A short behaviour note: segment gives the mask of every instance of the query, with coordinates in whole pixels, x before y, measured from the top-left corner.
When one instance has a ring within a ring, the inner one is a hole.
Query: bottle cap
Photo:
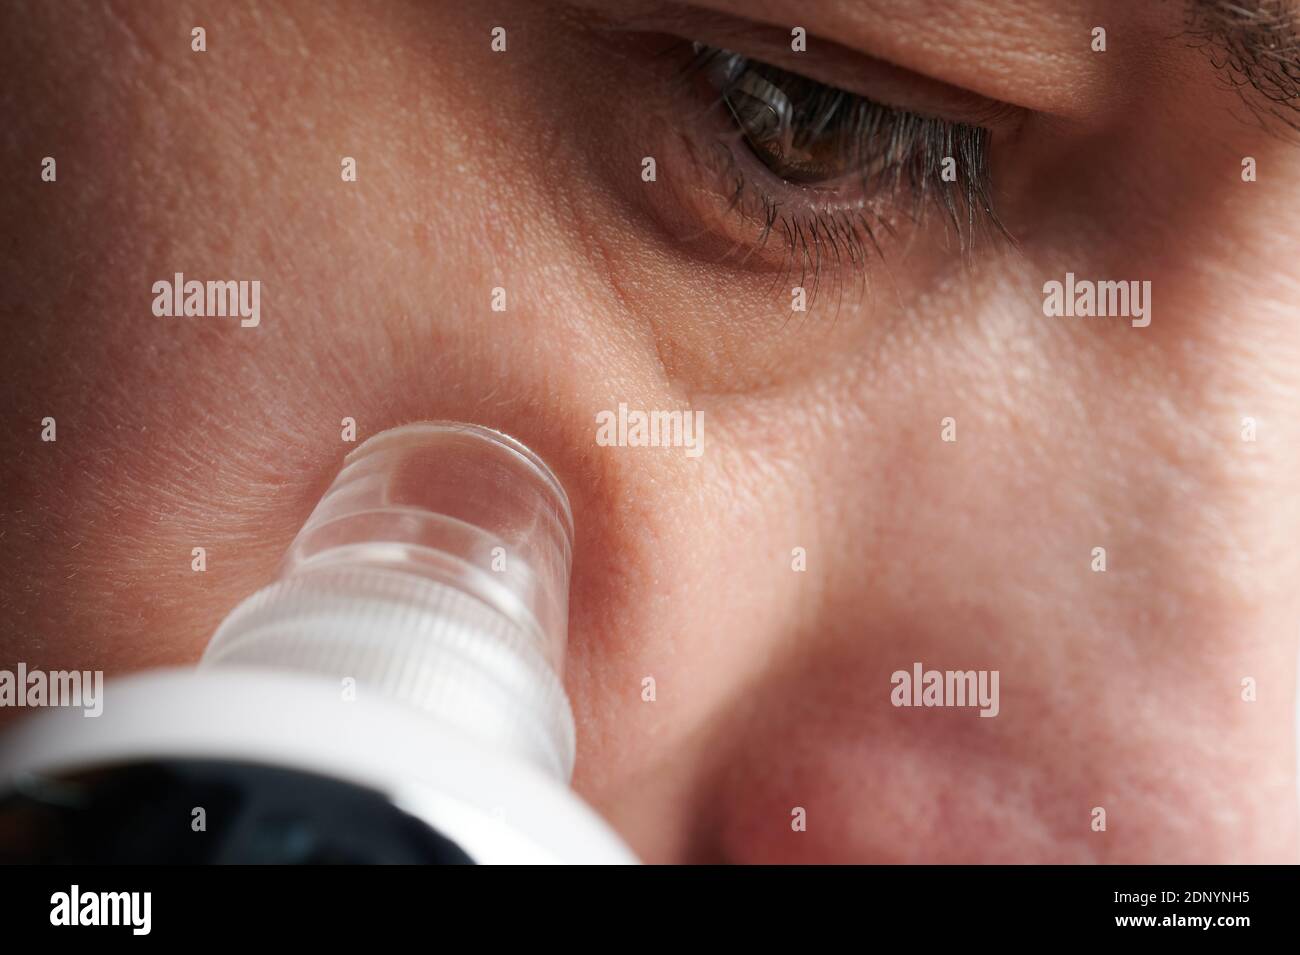
[[[573,529],[567,494],[541,458],[515,439],[481,425],[423,421],[382,432],[355,448],[291,545],[278,580],[241,603],[218,628],[200,664],[270,666],[318,673],[339,679],[341,706],[370,692],[403,701],[494,746],[514,752],[567,781],[574,758],[574,720],[561,681],[567,637],[568,595]]]

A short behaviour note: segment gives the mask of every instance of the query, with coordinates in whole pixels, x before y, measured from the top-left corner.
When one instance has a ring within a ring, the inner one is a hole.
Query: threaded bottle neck
[[[401,702],[488,745],[525,759],[567,783],[572,771],[575,744],[572,713],[561,682],[567,627],[567,605],[572,529],[567,498],[557,479],[537,456],[513,439],[479,426],[438,422],[409,425],[375,436],[353,452],[292,545],[281,578],[244,601],[221,623],[200,665],[267,667],[315,674],[335,680],[341,707],[373,694]]]

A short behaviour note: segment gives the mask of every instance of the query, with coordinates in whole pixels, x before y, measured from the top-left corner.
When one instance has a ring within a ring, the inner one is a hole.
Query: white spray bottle
[[[86,720],[80,710],[49,711],[16,726],[0,744],[0,861],[635,863],[624,843],[568,787],[575,754],[574,722],[561,679],[566,640],[573,525],[566,493],[542,459],[514,439],[481,426],[431,421],[382,432],[354,450],[294,541],[278,579],[237,606],[217,629],[198,667],[151,672],[107,683],[102,716]]]

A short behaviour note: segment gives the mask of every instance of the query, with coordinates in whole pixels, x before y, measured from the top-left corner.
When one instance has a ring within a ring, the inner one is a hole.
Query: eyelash
[[[990,202],[989,130],[979,126],[924,116],[887,106],[720,48],[690,43],[689,58],[681,72],[684,86],[706,84],[712,95],[704,111],[730,123],[730,138],[717,130],[708,144],[727,185],[726,210],[759,222],[760,234],[745,257],[765,247],[774,232],[783,239],[787,250],[781,275],[791,274],[797,262],[801,282],[814,297],[825,265],[832,266],[836,278],[845,264],[860,274],[871,252],[883,259],[877,232],[896,233],[892,218],[898,212],[919,223],[927,208],[937,208],[964,256],[982,234],[1007,236]],[[749,141],[733,102],[742,86],[775,88],[785,99],[790,122],[786,139],[805,146],[831,140],[842,176],[801,182],[783,178]],[[955,182],[943,177],[945,158],[955,160]],[[856,194],[846,200],[845,186]]]

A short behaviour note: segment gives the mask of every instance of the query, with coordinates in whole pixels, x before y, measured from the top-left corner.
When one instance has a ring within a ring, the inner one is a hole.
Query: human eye
[[[688,155],[700,183],[680,191],[700,225],[693,238],[713,238],[712,255],[746,267],[786,275],[813,294],[827,278],[840,291],[846,278],[860,281],[872,260],[884,259],[888,244],[907,241],[938,219],[955,253],[968,253],[981,237],[1005,236],[992,202],[992,131],[979,123],[898,107],[723,47],[688,40],[679,54],[679,94],[691,98],[677,125],[684,154]]]

